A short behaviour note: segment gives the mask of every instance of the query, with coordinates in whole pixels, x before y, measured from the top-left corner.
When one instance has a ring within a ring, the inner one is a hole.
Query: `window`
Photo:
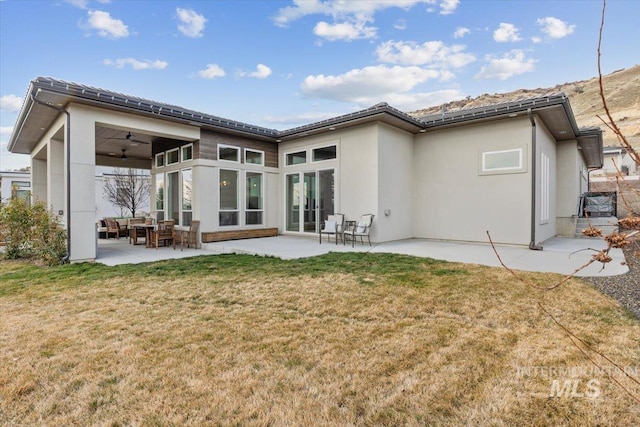
[[[179,162],[179,155],[177,147],[176,149],[170,150],[166,152],[166,163],[167,165],[174,164]]]
[[[185,161],[192,160],[193,158],[193,146],[194,145],[191,144],[181,147],[181,161]]]
[[[164,175],[165,174],[161,173],[156,175],[156,182],[155,189],[156,193],[155,200],[156,198],[155,206],[157,213],[157,220],[163,220],[164,218]]]
[[[164,153],[157,153],[155,159],[156,157],[156,167],[164,167],[165,157]]]
[[[318,148],[312,150],[312,158],[313,162],[326,160],[336,159],[337,155],[336,145],[331,146]]]
[[[13,181],[11,189],[11,198],[17,198],[22,199],[30,203],[30,194],[31,186],[30,182],[26,181]]]
[[[237,147],[228,146],[224,145],[218,145],[218,160],[221,160],[235,162],[240,162],[240,149]]]
[[[264,152],[255,150],[247,149],[245,149],[245,163],[248,164],[264,165]]]
[[[258,225],[263,224],[263,203],[262,188],[263,177],[262,173],[246,172],[246,198],[245,225]]]
[[[239,213],[238,192],[239,188],[238,183],[239,172],[235,170],[230,170],[220,169],[219,190],[219,226],[230,226],[239,225]]]
[[[286,156],[286,165],[288,166],[302,164],[306,163],[306,151],[299,151],[301,152],[289,153]]]
[[[183,169],[182,172],[182,219],[181,226],[187,226],[191,225],[192,217],[192,169]]]
[[[488,174],[510,173],[519,172],[526,172],[525,168],[523,156],[524,151],[522,147],[516,149],[481,152],[481,173]]]
[[[549,223],[550,207],[550,161],[549,157],[545,153],[541,153],[541,162],[540,166],[541,170],[540,205],[540,220],[542,224]]]

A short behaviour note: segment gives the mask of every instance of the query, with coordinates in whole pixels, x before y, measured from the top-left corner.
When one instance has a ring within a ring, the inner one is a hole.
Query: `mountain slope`
[[[620,144],[614,134],[597,116],[607,120],[600,96],[598,77],[587,80],[560,84],[550,88],[522,89],[511,92],[498,94],[484,94],[475,98],[470,98],[420,110],[408,113],[417,117],[438,113],[443,110],[450,111],[479,107],[485,105],[506,102],[543,95],[551,93],[564,92],[569,98],[577,123],[579,127],[592,126],[598,126],[604,131],[604,146],[615,146]],[[609,109],[618,126],[635,149],[640,149],[640,64],[636,66],[616,71],[607,75],[603,76],[603,86]]]

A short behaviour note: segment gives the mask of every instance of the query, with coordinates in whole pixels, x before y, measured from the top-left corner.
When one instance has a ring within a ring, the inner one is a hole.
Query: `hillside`
[[[539,96],[551,93],[564,92],[569,98],[578,126],[599,126],[604,131],[604,146],[611,146],[620,145],[615,136],[597,117],[599,115],[606,119],[599,92],[598,77],[587,80],[560,84],[554,87],[531,89],[522,89],[511,92],[498,94],[484,94],[478,97],[455,101],[442,105],[416,111],[409,113],[417,117],[439,113],[443,109],[451,111]],[[610,111],[614,119],[629,141],[636,149],[640,149],[640,64],[630,68],[616,71],[603,77],[605,93]]]

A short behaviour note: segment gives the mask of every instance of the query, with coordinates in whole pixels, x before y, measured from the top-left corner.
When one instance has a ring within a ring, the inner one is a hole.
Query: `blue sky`
[[[8,154],[6,146],[30,80],[38,76],[48,76],[163,102],[269,128],[284,129],[362,109],[383,101],[406,112],[470,96],[529,88],[547,87],[566,82],[590,78],[597,74],[596,49],[602,6],[601,1],[521,0],[321,0],[279,1],[261,0],[211,1],[59,0],[0,0],[0,171],[29,165],[28,157]],[[608,0],[602,59],[604,73],[640,64],[639,0]]]

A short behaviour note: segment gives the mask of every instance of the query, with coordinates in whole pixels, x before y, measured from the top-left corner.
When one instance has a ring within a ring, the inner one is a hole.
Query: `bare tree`
[[[148,205],[150,194],[150,177],[133,168],[124,169],[116,168],[113,175],[106,179],[103,189],[105,198],[123,210],[129,210],[134,218],[137,212],[143,206]]]

